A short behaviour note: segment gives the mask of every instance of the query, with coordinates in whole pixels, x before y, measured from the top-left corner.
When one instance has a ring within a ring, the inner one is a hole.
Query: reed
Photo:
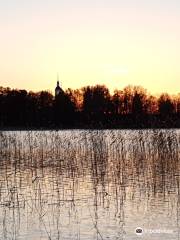
[[[33,231],[47,239],[90,239],[105,239],[110,235],[114,240],[116,236],[122,240],[126,233],[126,204],[136,205],[143,204],[144,208],[149,209],[150,200],[155,202],[160,198],[169,203],[174,210],[173,215],[176,220],[176,225],[180,227],[180,214],[179,210],[180,188],[180,130],[138,130],[134,131],[126,130],[119,131],[111,130],[82,130],[80,131],[39,131],[17,132],[0,132],[0,222],[0,239],[22,239],[22,234],[29,233],[24,239],[33,239]],[[119,227],[112,233],[108,233],[106,228],[101,228],[105,226],[102,215],[106,219],[111,219],[111,223]]]

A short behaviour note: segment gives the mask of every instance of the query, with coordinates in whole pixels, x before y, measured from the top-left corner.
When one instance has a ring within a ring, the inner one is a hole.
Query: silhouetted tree
[[[158,107],[157,98],[151,95],[147,97],[146,101],[146,105],[147,113],[150,114],[154,114],[158,113]]]
[[[147,97],[146,90],[141,87],[134,87],[133,91],[134,93],[133,92],[132,105],[132,114],[138,116],[143,115],[141,114],[146,114],[147,112]]]
[[[75,118],[75,105],[73,101],[71,99],[71,95],[70,97],[69,93],[65,93],[63,90],[59,95],[55,97],[54,109],[55,115],[54,113],[55,118],[55,122],[56,126],[66,127],[71,125],[73,126],[75,121],[74,116]]]
[[[132,114],[135,115],[141,115],[143,112],[143,104],[142,100],[141,95],[136,92],[133,98],[132,105]]]
[[[180,94],[178,94],[177,99],[177,110],[176,110],[179,115],[180,113]]]
[[[97,85],[93,87],[89,87],[89,86],[83,89],[83,106],[82,108],[84,113],[88,120],[89,121],[94,120],[92,121],[96,121],[100,123],[104,121],[106,114],[107,116],[110,112],[110,103],[111,105],[110,98],[110,94],[108,89],[103,85]]]
[[[122,114],[123,102],[123,92],[118,90],[115,90],[111,100],[112,104],[112,113],[116,115]]]
[[[158,98],[152,95],[148,95],[145,89],[139,86],[128,86],[122,90],[115,90],[111,96],[108,89],[108,88],[103,85],[98,85],[94,86],[88,86],[81,89],[74,90],[70,88],[65,91],[61,90],[58,96],[54,97],[49,91],[34,92],[30,91],[13,89],[0,87],[0,127],[25,128],[50,128],[59,127],[63,128],[82,127],[100,127],[117,128],[124,127],[128,128],[139,127],[180,127],[180,94],[172,96],[167,94],[163,94]]]
[[[175,109],[172,101],[169,95],[167,94],[162,94],[158,100],[159,112],[163,117],[165,117],[173,114]]]
[[[27,91],[23,90],[11,90],[13,91],[8,91],[5,100],[5,107],[4,109],[6,117],[7,124],[10,126],[15,126],[17,127],[26,126],[27,118],[26,113],[27,95]]]
[[[52,119],[53,113],[52,109],[53,101],[53,95],[50,93],[46,91],[42,91],[37,94],[37,97],[38,113],[40,124],[40,125],[45,127],[53,125],[52,124],[52,123],[53,117]]]
[[[127,115],[128,114],[132,113],[132,107],[133,95],[133,91],[134,91],[132,86],[128,85],[130,86],[125,87],[123,90],[123,108],[122,110],[123,114]]]

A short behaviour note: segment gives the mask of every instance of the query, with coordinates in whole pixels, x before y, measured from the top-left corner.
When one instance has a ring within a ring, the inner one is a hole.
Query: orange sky
[[[22,88],[36,90],[48,89],[54,91],[58,72],[64,89],[65,87],[78,88],[86,85],[105,84],[112,90],[116,87],[120,89],[128,85],[141,85],[153,93],[165,92],[174,93],[180,92],[180,30],[179,26],[180,18],[180,3],[176,0],[167,1],[153,0],[149,3],[141,0],[133,1],[134,0],[121,1],[113,0],[109,1],[105,0],[93,0],[90,2],[66,0],[67,1],[47,0],[41,0],[26,2],[19,0],[12,1],[8,0],[0,4],[0,14],[1,18],[0,25],[1,32],[0,57],[0,85],[15,88]]]

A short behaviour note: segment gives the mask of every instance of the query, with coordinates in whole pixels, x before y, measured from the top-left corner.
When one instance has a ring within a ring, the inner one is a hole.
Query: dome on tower
[[[57,81],[57,85],[55,89],[55,96],[57,96],[64,91],[62,89],[59,85],[59,81]]]

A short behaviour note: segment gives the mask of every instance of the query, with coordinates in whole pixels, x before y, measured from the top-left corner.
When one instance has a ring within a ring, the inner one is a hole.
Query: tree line
[[[74,90],[69,88],[66,90],[61,92],[58,96],[54,97],[52,93],[47,91],[34,92],[30,91],[6,88],[0,87],[0,128],[15,128],[36,129],[46,128],[50,129],[59,128],[176,128],[180,127],[180,94],[172,96],[164,93],[159,96],[154,96],[148,93],[143,87],[137,86],[128,86],[121,90],[115,90],[112,95],[105,85],[97,85],[95,86],[88,86]]]

